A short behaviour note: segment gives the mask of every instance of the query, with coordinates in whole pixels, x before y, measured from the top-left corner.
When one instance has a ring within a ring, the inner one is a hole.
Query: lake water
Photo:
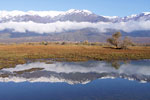
[[[110,62],[98,61],[76,62],[55,62],[51,63],[41,62],[31,62],[22,65],[18,65],[14,68],[9,68],[0,70],[0,100],[150,100],[150,60],[140,60],[138,61],[114,61]]]

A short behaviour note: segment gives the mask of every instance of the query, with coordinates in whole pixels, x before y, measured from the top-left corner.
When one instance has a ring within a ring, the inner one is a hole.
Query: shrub
[[[88,40],[86,40],[81,43],[84,45],[89,45],[89,44]]]
[[[112,37],[107,39],[107,42],[111,44],[112,45],[113,45],[117,48],[123,49],[127,49],[128,47],[129,46],[133,44],[131,40],[132,39],[130,39],[127,37],[126,36],[122,42],[120,38],[121,38],[121,33],[119,32],[117,32],[113,34]]]
[[[121,49],[127,49],[128,47],[129,46],[133,44],[131,40],[127,37],[125,37],[121,45]]]
[[[109,43],[112,45],[113,45],[117,48],[119,48],[121,41],[120,42],[121,33],[119,32],[117,32],[113,34],[112,37],[113,38],[108,38],[107,41]]]
[[[63,45],[68,44],[66,42],[62,42],[61,45]]]
[[[48,45],[48,42],[43,41],[39,44],[44,45]]]

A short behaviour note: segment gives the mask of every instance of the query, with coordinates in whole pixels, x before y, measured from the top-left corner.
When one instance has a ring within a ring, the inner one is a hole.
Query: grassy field
[[[79,45],[64,45],[56,44],[44,45],[36,44],[38,45],[20,44],[16,44],[12,45],[0,45],[0,69],[8,67],[15,67],[16,64],[23,64],[27,62],[28,60],[41,59],[46,59],[50,58],[54,60],[65,61],[77,61],[96,60],[122,60],[141,59],[150,59],[150,47],[142,46],[135,46],[125,50],[122,50],[111,48],[107,46],[97,46]]]

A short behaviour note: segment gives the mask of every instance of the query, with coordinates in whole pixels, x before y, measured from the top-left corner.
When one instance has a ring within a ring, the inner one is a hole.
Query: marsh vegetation
[[[90,45],[93,43],[87,43],[86,41],[86,44],[78,43],[67,43],[63,44],[59,43],[46,43],[46,46],[45,44],[37,43],[33,43],[15,44],[6,44],[0,45],[0,68],[9,67],[15,67],[16,64],[23,64],[30,60],[44,59],[48,59],[60,61],[78,61],[97,60],[122,60],[145,59],[150,59],[150,47],[148,46],[131,46],[127,48],[129,49],[115,49],[113,46],[96,44],[97,45]]]

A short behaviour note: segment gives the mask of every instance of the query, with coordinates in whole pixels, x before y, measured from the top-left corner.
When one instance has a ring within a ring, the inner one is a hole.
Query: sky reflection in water
[[[43,62],[37,62],[20,65],[18,65],[14,68],[4,69],[0,70],[0,100],[150,100],[150,60],[142,60],[140,61],[130,61],[126,64],[122,62],[107,62],[99,61],[77,62],[55,62],[51,64],[47,64]],[[140,82],[145,82],[143,83]]]

